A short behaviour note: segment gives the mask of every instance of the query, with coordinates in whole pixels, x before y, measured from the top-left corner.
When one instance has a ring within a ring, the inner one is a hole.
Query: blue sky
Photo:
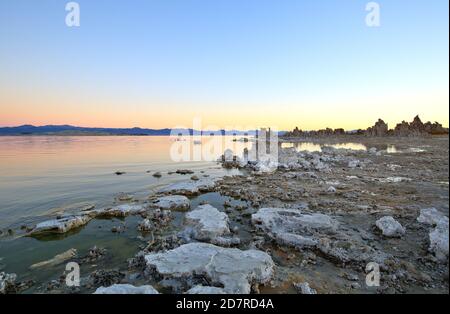
[[[377,1],[381,6],[381,27],[371,29],[365,25],[365,6],[368,1],[348,0],[119,0],[80,0],[81,25],[78,29],[65,26],[65,0],[0,0],[0,125],[66,123],[90,126],[116,126],[169,127],[189,124],[193,117],[201,117],[204,123],[219,126],[253,124],[265,125],[272,124],[284,129],[298,125],[306,129],[330,126],[351,128],[364,127],[381,117],[392,123],[421,114],[425,120],[439,120],[448,126],[448,0],[401,0]]]

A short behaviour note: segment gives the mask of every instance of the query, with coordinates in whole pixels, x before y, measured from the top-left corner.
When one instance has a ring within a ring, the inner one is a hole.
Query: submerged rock
[[[381,231],[384,236],[389,237],[400,237],[405,234],[405,228],[391,216],[385,216],[376,221],[376,227]]]
[[[96,246],[90,248],[86,256],[82,257],[80,261],[82,263],[91,263],[96,261],[102,258],[107,254],[107,250],[103,248],[100,248]]]
[[[252,284],[264,284],[270,281],[273,274],[274,264],[271,258],[267,253],[256,250],[252,250],[242,251],[238,249],[222,248],[211,244],[203,243],[189,243],[169,251],[162,253],[153,253],[145,255],[145,260],[148,268],[155,271],[165,278],[177,278],[180,280],[191,280],[196,276],[204,276],[214,285],[223,286],[224,292],[234,294],[246,294],[250,293]]]
[[[175,172],[175,173],[183,175],[192,174],[194,173],[194,171],[187,169],[180,169]]]
[[[114,285],[107,287],[101,287],[97,289],[94,293],[95,294],[158,294],[160,293],[156,290],[150,285],[146,285],[138,287],[128,284],[114,284]]]
[[[55,266],[63,263],[73,258],[77,255],[77,250],[72,248],[67,251],[57,255],[51,259],[49,260],[37,263],[30,266],[30,269],[34,269],[44,267],[51,266]]]
[[[190,208],[190,202],[188,198],[184,196],[180,195],[170,195],[172,196],[167,196],[161,197],[155,200],[151,206],[159,208],[165,210],[178,210],[182,211],[187,210]]]
[[[219,211],[214,207],[210,205],[206,204],[198,207],[194,210],[186,214],[185,221],[186,219],[186,224],[193,227],[193,237],[198,240],[203,241],[209,241],[217,237],[225,235],[230,233],[228,216],[224,213]]]

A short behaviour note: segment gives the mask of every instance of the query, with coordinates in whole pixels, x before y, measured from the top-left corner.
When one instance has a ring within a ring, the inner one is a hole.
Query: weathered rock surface
[[[149,219],[144,219],[144,220],[140,222],[138,226],[138,230],[144,232],[149,232],[153,230],[154,229],[154,225],[152,223]]]
[[[4,272],[0,272],[0,295],[9,293],[14,292],[16,283],[17,275],[15,274],[8,274]]]
[[[297,293],[304,294],[317,294],[317,291],[309,286],[309,283],[305,282],[301,283],[295,283],[293,284],[294,288],[299,292]]]
[[[124,204],[115,207],[97,210],[94,210],[86,213],[92,217],[126,217],[130,215],[136,215],[145,212],[147,209],[147,207],[143,205],[135,204]]]
[[[80,227],[86,225],[93,218],[89,215],[81,215],[79,216],[70,216],[62,218],[54,219],[39,223],[29,232],[29,235],[33,236],[35,235],[51,233],[61,234]]]
[[[227,293],[238,294],[246,294],[250,293],[252,284],[264,284],[270,281],[273,274],[274,264],[271,258],[267,253],[256,250],[252,250],[242,251],[238,249],[224,248],[205,243],[189,243],[169,251],[162,253],[153,253],[145,255],[145,260],[148,268],[155,271],[165,278],[176,278],[180,280],[187,280],[191,279],[195,276],[206,276],[212,285],[216,285],[223,286],[223,290]]]
[[[146,285],[137,287],[129,284],[114,284],[114,285],[107,287],[101,287],[97,289],[94,293],[95,294],[159,294],[157,290],[156,290],[150,285]]]
[[[430,242],[429,251],[432,252],[439,261],[448,263],[449,253],[449,221],[442,219],[436,226],[434,230],[430,232],[429,237]]]
[[[187,294],[224,294],[226,293],[223,288],[214,287],[198,285],[190,289],[185,293]]]
[[[448,220],[448,217],[447,217],[436,209],[437,208],[426,208],[420,210],[420,214],[418,218],[417,219],[418,222],[428,225],[433,226],[437,225],[440,221],[444,220]]]
[[[376,225],[379,230],[381,231],[384,236],[389,237],[400,237],[405,234],[405,228],[397,221],[391,216],[385,216],[376,221],[375,225]]]
[[[280,244],[293,246],[297,248],[308,247],[315,246],[318,242],[318,238],[313,234],[323,233],[328,234],[337,231],[338,223],[329,216],[322,214],[303,214],[298,210],[294,209],[272,208],[262,208],[257,213],[252,215],[252,223],[258,228],[262,230]]]
[[[72,248],[62,253],[57,255],[51,259],[49,260],[37,263],[30,266],[30,269],[40,268],[42,267],[55,266],[65,262],[73,258],[77,255],[77,250]]]
[[[369,127],[366,132],[366,135],[371,136],[386,136],[388,133],[389,129],[387,124],[381,119],[379,119],[375,124],[373,127]]]
[[[211,205],[206,204],[198,207],[194,210],[186,214],[185,219],[187,225],[192,226],[193,230],[193,237],[200,241],[209,241],[213,239],[230,233],[229,226],[229,221],[228,216],[224,213],[219,211]]]
[[[198,195],[202,193],[212,191],[215,186],[215,181],[211,179],[203,179],[195,181],[192,180],[190,181],[175,183],[165,187],[159,190],[160,193],[171,194],[176,194],[188,196],[193,196]]]
[[[169,195],[171,196],[167,196],[161,197],[155,200],[151,206],[165,210],[175,210],[184,211],[189,209],[190,207],[190,202],[188,198],[184,196],[180,195]]]
[[[435,208],[427,208],[425,209],[421,209],[419,217],[417,219],[418,222],[430,226],[434,227],[429,234],[429,250],[439,261],[444,262],[448,262],[449,250],[449,218]]]

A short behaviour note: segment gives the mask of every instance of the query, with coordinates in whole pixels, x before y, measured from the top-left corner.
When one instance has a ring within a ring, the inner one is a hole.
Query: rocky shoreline
[[[89,268],[89,272],[83,271],[80,287],[66,287],[64,272],[47,282],[38,282],[9,273],[0,272],[0,294],[25,292],[52,293],[120,293],[143,294],[170,293],[304,293],[448,293],[448,191],[448,137],[391,139],[398,149],[394,155],[385,150],[386,142],[384,137],[363,138],[368,150],[335,149],[325,144],[331,140],[326,139],[320,152],[297,151],[294,147],[281,149],[276,172],[264,172],[259,164],[234,164],[242,170],[240,175],[212,179],[202,176],[161,188],[144,200],[132,201],[122,197],[122,204],[100,209],[87,207],[72,215],[59,216],[15,232],[22,236],[37,238],[71,234],[96,222],[101,226],[112,220],[123,223],[110,232],[127,239],[133,229],[140,248],[117,268],[109,267],[108,250],[95,246],[82,256],[76,249],[60,253],[50,260],[31,266],[37,269],[74,261]],[[366,284],[369,263],[376,263],[380,269],[380,285],[373,287]]]

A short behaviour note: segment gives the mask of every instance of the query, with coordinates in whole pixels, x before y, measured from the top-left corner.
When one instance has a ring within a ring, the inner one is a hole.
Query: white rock
[[[433,226],[437,225],[440,221],[444,220],[448,220],[448,217],[447,217],[436,209],[437,208],[427,208],[425,209],[421,209],[419,217],[418,216],[417,221],[424,224]]]
[[[92,217],[126,217],[130,215],[136,215],[141,213],[147,211],[147,209],[144,205],[134,204],[125,204],[110,208],[95,210],[87,212],[86,213]]]
[[[449,254],[449,222],[447,217],[447,220],[443,219],[440,221],[432,232],[430,232],[429,237],[430,242],[429,251],[433,253],[438,260],[442,262],[448,262]]]
[[[17,275],[15,274],[9,274],[2,272],[0,272],[0,296],[1,294],[5,294],[7,293],[15,287],[15,282],[17,278]]]
[[[198,207],[194,210],[186,214],[185,218],[186,224],[194,228],[194,238],[201,241],[208,241],[217,237],[229,234],[230,233],[229,226],[229,221],[228,216],[224,213],[219,211],[211,205],[207,204]]]
[[[215,180],[209,179],[203,179],[195,181],[192,180],[188,181],[175,183],[165,187],[159,190],[160,193],[173,194],[177,194],[190,196],[197,195],[203,192],[208,192],[214,189],[215,185]]]
[[[335,233],[338,227],[338,223],[329,216],[317,213],[313,214],[303,214],[298,210],[294,209],[274,208],[262,208],[256,213],[252,215],[252,223],[258,228],[265,232],[280,244],[289,245],[299,248],[317,245],[317,240],[314,236],[315,233]]]
[[[49,233],[56,233],[58,234],[65,233],[73,229],[86,225],[92,218],[88,215],[82,215],[78,216],[70,216],[62,218],[49,220],[44,222],[38,223],[33,230],[30,231],[29,235],[35,235]]]
[[[392,217],[390,216],[385,216],[376,221],[376,226],[381,230],[383,235],[387,237],[401,237],[405,232],[405,230],[403,226]]]
[[[115,284],[109,287],[101,287],[97,289],[94,293],[95,294],[159,294],[157,290],[156,290],[150,285],[146,285],[138,287],[128,284]]]
[[[188,198],[184,196],[180,195],[172,195],[170,196],[166,196],[158,198],[152,205],[152,207],[156,207],[165,210],[178,210],[182,211],[187,210],[190,208],[190,202]]]
[[[309,286],[309,283],[305,282],[301,283],[294,283],[294,286],[300,294],[317,294],[317,291]]]
[[[207,277],[212,285],[222,285],[225,293],[240,294],[246,294],[250,293],[252,284],[264,284],[270,281],[273,275],[274,264],[271,258],[267,253],[256,250],[252,250],[242,251],[238,249],[227,248],[223,248],[206,243],[189,243],[169,251],[161,253],[152,253],[145,255],[145,260],[148,267],[155,270],[161,275],[167,278],[191,279],[194,275]]]
[[[386,177],[388,178],[383,178],[379,179],[380,182],[385,183],[395,183],[408,182],[413,181],[409,178],[401,177]]]
[[[330,186],[327,190],[328,193],[336,193],[336,188],[332,186]]]
[[[147,232],[151,231],[154,227],[150,220],[148,219],[144,219],[144,220],[140,222],[138,226],[138,230],[145,232]]]
[[[190,289],[185,293],[187,294],[224,294],[226,293],[223,288],[214,287],[197,285],[197,286],[194,287]]]

